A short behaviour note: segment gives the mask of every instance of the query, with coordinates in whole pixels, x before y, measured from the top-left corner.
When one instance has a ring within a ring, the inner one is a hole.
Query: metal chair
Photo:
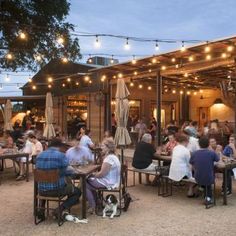
[[[55,210],[55,208],[50,208],[49,206],[49,202],[57,202],[57,206],[59,210],[58,213],[57,217],[58,221],[58,225],[61,226],[64,222],[62,218],[62,213],[60,210],[60,206],[66,196],[64,195],[60,195],[59,188],[58,186],[57,190],[58,188],[58,194],[56,197],[52,197],[41,195],[43,194],[38,191],[38,184],[41,183],[45,183],[58,184],[59,178],[59,170],[43,170],[35,169],[33,170],[34,174],[34,220],[36,225],[45,220],[43,219],[38,219],[38,214],[39,210],[43,210],[44,213],[47,212],[47,218],[49,215],[49,210]],[[40,202],[45,202],[45,205],[43,206],[40,205]]]

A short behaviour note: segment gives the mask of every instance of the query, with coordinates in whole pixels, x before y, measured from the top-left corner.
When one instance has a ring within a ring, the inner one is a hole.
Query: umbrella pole
[[[121,146],[121,164],[124,164],[124,148],[125,147]]]

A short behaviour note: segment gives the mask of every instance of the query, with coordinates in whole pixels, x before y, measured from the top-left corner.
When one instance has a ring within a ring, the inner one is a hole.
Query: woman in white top
[[[175,181],[179,181],[183,179],[183,178],[192,179],[192,172],[191,167],[189,163],[190,157],[190,152],[187,148],[188,142],[188,138],[184,135],[180,135],[176,137],[177,145],[173,150],[172,155],[172,159],[170,167],[169,176],[169,178]],[[193,197],[194,196],[193,192],[193,188],[194,184],[190,183],[188,192],[187,196],[189,197]]]
[[[90,209],[89,208],[90,213],[94,213],[96,205],[96,189],[103,188],[115,188],[119,186],[120,182],[120,176],[121,166],[120,162],[118,158],[115,154],[115,144],[113,140],[112,139],[108,139],[103,143],[102,148],[102,152],[104,155],[103,164],[102,162],[101,170],[98,172],[94,173],[94,175],[87,180],[87,190],[86,188],[87,200],[88,200]]]

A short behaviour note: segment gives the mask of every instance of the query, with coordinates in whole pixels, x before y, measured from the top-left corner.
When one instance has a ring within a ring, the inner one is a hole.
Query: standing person
[[[112,134],[113,138],[115,135],[117,126],[117,122],[115,116],[114,112],[113,114],[112,112],[111,120]]]
[[[192,153],[195,151],[199,150],[200,148],[199,146],[198,139],[190,135],[192,134],[190,133],[189,129],[185,129],[183,132],[183,134],[187,137],[189,141],[187,146],[188,150]]]
[[[138,132],[138,141],[140,141],[142,136],[143,136],[143,134],[147,131],[147,127],[145,123],[144,124],[142,119],[140,119],[136,125],[135,127],[135,131]]]
[[[235,135],[231,135],[229,139],[229,144],[225,147],[223,151],[223,155],[227,157],[228,158],[236,159],[236,144]],[[227,181],[226,184],[225,182],[223,177],[223,182],[222,189],[224,189],[225,184],[228,185],[227,186],[227,195],[231,195],[232,193],[232,178],[233,172],[232,170],[228,170],[227,177]],[[223,192],[223,190],[221,191]]]
[[[82,146],[86,148],[87,148],[88,152],[90,153],[90,157],[93,158],[92,149],[96,147],[95,146],[91,139],[89,135],[90,135],[90,130],[86,129],[85,127],[81,127],[80,132],[80,146]]]
[[[112,139],[108,139],[103,143],[102,148],[102,154],[104,157],[102,165],[100,171],[93,174],[93,176],[87,179],[87,187],[86,191],[87,195],[87,199],[89,203],[89,211],[92,215],[95,211],[96,203],[96,189],[103,188],[115,188],[119,186],[120,180],[120,176],[121,166],[120,162],[118,158],[115,154],[116,147],[114,142]]]
[[[169,178],[175,181],[180,181],[185,178],[190,179],[192,178],[192,173],[191,168],[189,163],[190,157],[190,152],[187,148],[188,142],[188,138],[184,135],[179,135],[177,136],[176,137],[177,145],[173,150],[172,155],[172,159],[170,167],[169,176]],[[187,195],[189,197],[193,197],[194,195],[193,190],[194,184],[190,183]]]
[[[198,123],[196,121],[192,121],[189,125],[189,127],[188,125],[185,129],[189,134],[191,136],[197,138],[198,134]]]
[[[201,149],[194,152],[191,157],[190,159],[190,163],[193,167],[194,173],[194,177],[197,183],[204,188],[205,192],[205,205],[209,205],[213,203],[212,198],[212,183],[213,185],[215,180],[214,171],[214,162],[218,162],[219,160],[219,156],[213,151],[209,150],[209,141],[207,137],[204,136],[199,139],[199,145]]]
[[[157,129],[156,124],[153,120],[151,122],[150,129],[148,129],[148,131],[151,135],[152,137],[152,141],[156,140],[155,139],[156,133],[156,127]]]
[[[55,210],[54,215],[57,216],[60,214],[58,213],[66,210],[70,210],[71,207],[79,202],[79,199],[81,195],[80,189],[76,187],[71,183],[66,182],[65,178],[68,174],[67,169],[69,165],[68,159],[66,158],[64,153],[60,152],[59,150],[63,145],[60,139],[53,138],[49,143],[49,148],[45,151],[39,154],[36,160],[36,169],[47,171],[52,170],[59,170],[60,178],[58,183],[39,183],[38,188],[40,195],[51,197],[58,196],[58,190],[60,195],[67,196],[67,199]],[[45,218],[44,214],[44,210],[39,210],[38,217],[43,219]],[[46,201],[42,201],[40,206],[44,207]]]

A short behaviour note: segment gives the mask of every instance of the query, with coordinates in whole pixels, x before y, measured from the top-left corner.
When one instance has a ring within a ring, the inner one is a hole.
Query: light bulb
[[[142,89],[143,87],[143,85],[141,83],[139,86],[139,89]]]
[[[156,41],[155,48],[156,51],[159,51],[160,48],[159,47],[158,41]]]
[[[155,58],[153,58],[152,61],[153,64],[157,62],[157,59]]]
[[[5,78],[5,81],[8,82],[10,81],[10,78],[8,74]]]
[[[65,87],[66,86],[64,82],[62,85],[62,87]]]
[[[52,77],[48,77],[48,81],[50,84],[53,80]]]
[[[67,63],[68,62],[68,58],[64,57],[63,56],[62,61],[63,63]]]
[[[184,73],[184,77],[188,77],[188,73]]]
[[[87,82],[90,80],[89,76],[85,76],[84,80]]]
[[[122,72],[121,74],[120,72],[118,75],[118,78],[122,78],[123,76]]]
[[[71,82],[71,78],[67,78],[67,82]]]
[[[76,82],[76,86],[79,86],[79,82]]]
[[[20,32],[19,35],[20,39],[24,40],[25,38],[26,40],[26,34],[24,32]]]
[[[132,82],[130,82],[130,87],[133,87],[134,85],[134,83]]]
[[[190,95],[192,93],[189,91],[187,91],[187,95]]]
[[[176,90],[172,90],[172,93],[175,94],[176,94]]]
[[[226,53],[222,53],[221,56],[222,58],[226,58],[227,56],[227,54]]]
[[[114,62],[113,55],[112,55],[110,63],[113,64]]]
[[[166,66],[163,65],[161,68],[162,70],[166,70]]]
[[[227,48],[228,53],[229,52],[233,51],[234,47],[231,45],[230,44]]]
[[[211,50],[210,46],[207,45],[204,49],[205,52],[207,53],[211,51]]]
[[[184,41],[182,41],[181,52],[184,52],[186,49],[184,43]]]
[[[206,60],[211,60],[211,55],[209,54],[207,55],[206,56]]]
[[[32,87],[33,90],[36,90],[37,88],[34,84]]]
[[[197,94],[196,90],[193,94],[195,97]]]
[[[150,74],[152,71],[152,69],[147,70],[149,71]]]
[[[7,53],[6,56],[6,58],[10,60],[13,59],[13,55],[11,53]]]
[[[135,70],[134,75],[137,75],[139,73],[136,71]]]
[[[189,59],[190,62],[194,60],[193,56],[190,56]]]
[[[95,48],[100,48],[101,46],[101,42],[99,40],[98,36],[96,34],[96,39],[94,44]]]
[[[179,68],[179,64],[176,64],[175,67],[178,68]]]
[[[130,48],[129,39],[127,37],[126,42],[125,47],[124,45],[125,50],[129,50]]]
[[[174,58],[172,58],[171,61],[174,62],[177,60]]]
[[[101,78],[101,81],[104,82],[106,78],[106,76],[104,74]]]
[[[48,88],[52,88],[52,85],[50,84],[49,83]]]
[[[136,62],[135,56],[133,56],[132,63],[132,64],[136,64],[137,60]]]
[[[60,35],[57,39],[58,44],[62,44],[61,45],[64,43],[64,38],[61,36]]]
[[[180,92],[181,96],[183,93],[182,89]]]

